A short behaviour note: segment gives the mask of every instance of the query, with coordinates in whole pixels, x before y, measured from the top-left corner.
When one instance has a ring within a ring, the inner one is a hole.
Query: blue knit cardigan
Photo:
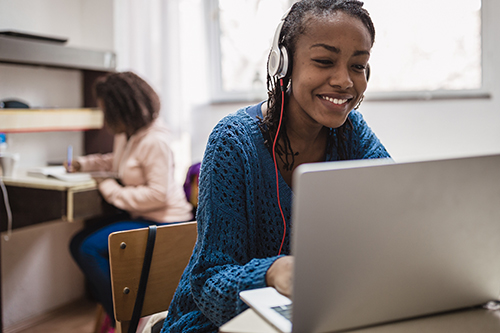
[[[198,239],[189,263],[184,272],[171,304],[162,332],[216,332],[220,326],[247,308],[237,295],[241,290],[266,287],[265,277],[267,270],[277,258],[283,234],[283,224],[277,203],[275,173],[272,157],[267,147],[254,115],[260,113],[260,104],[239,110],[221,120],[210,135],[201,167],[199,201],[197,214],[198,228]],[[361,159],[389,157],[388,153],[357,111],[352,111],[349,116],[354,128],[347,132],[349,159]],[[287,231],[282,253],[290,254],[290,236],[293,226],[290,221],[293,192],[280,175],[279,182],[281,203],[287,224]],[[327,152],[328,160],[338,160],[337,151]]]

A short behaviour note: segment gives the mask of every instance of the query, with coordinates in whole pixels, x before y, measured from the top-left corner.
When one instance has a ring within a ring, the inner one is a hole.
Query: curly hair
[[[129,134],[137,133],[137,130],[150,124],[158,117],[160,109],[160,100],[157,94],[151,86],[144,80],[137,75],[131,72],[122,72],[109,74],[97,80],[94,87],[95,97],[103,102],[105,122],[111,127],[123,125]]]
[[[371,47],[375,39],[375,29],[369,14],[363,7],[363,2],[355,0],[302,0],[293,5],[284,21],[280,36],[280,44],[287,49],[289,57],[289,70],[283,80],[283,88],[289,87],[293,65],[293,54],[295,54],[297,40],[304,33],[311,18],[328,16],[336,12],[341,11],[360,20],[366,27],[371,37]],[[278,129],[282,101],[281,96],[282,92],[278,80],[268,74],[267,81],[268,98],[267,103],[268,113],[260,123],[261,130],[264,136],[267,147],[271,150],[273,139]],[[347,146],[346,131],[352,129],[352,124],[349,119],[338,128],[328,130],[327,152],[336,147],[341,160],[347,159]],[[276,152],[284,166],[285,170],[293,170],[294,158],[298,153],[293,151],[287,132],[286,126],[281,126],[276,145]],[[288,114],[284,111],[282,123],[286,124]]]

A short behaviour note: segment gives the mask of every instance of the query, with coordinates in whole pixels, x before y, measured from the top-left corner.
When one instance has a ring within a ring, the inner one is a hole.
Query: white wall
[[[498,100],[498,91],[491,100],[436,101],[377,103],[379,102],[366,103],[360,109],[368,123],[379,137],[395,160],[400,161],[410,159],[430,159],[496,153],[500,153],[500,110]]]
[[[113,24],[113,0],[107,0],[24,0],[1,0],[0,5],[0,30],[15,30],[54,36],[65,37],[69,39],[67,43],[68,46],[89,48],[91,49],[112,50],[114,41]]]
[[[11,240],[1,240],[2,264],[2,294],[3,324],[7,328],[80,298],[84,295],[84,281],[83,276],[69,255],[68,245],[72,235],[82,227],[82,222],[69,223],[58,221],[21,229],[13,232]],[[113,0],[0,0],[0,30],[14,30],[68,38],[68,46],[100,50],[113,50]],[[0,99],[18,98],[27,102],[34,107],[82,107],[82,74],[78,71],[29,66],[0,64]],[[81,132],[47,132],[45,133],[30,133],[8,134],[9,150],[20,153],[20,167],[26,167],[43,164],[50,161],[64,161],[67,144],[73,144],[75,156],[83,153],[83,136]]]

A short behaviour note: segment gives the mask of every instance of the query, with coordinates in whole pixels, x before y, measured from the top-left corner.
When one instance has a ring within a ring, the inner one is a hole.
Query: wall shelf
[[[0,132],[9,133],[34,132],[55,131],[78,131],[94,129],[101,129],[104,124],[104,117],[101,110],[93,108],[80,108],[78,109],[0,109]]]
[[[116,55],[110,51],[100,51],[77,48],[51,43],[12,37],[0,36],[0,62],[29,65],[47,66],[49,67],[101,71],[114,71],[116,63]]]
[[[97,105],[93,92],[94,83],[101,76],[115,71],[116,61],[116,56],[114,52],[93,50],[71,47],[59,44],[9,36],[0,36],[0,63],[33,66],[42,66],[50,68],[74,69],[82,71],[83,81],[83,89],[82,94],[84,107],[96,107]],[[103,115],[101,111],[93,109],[43,109],[39,110],[31,109],[27,110],[15,109],[0,109],[0,131],[9,133],[55,131],[76,131],[87,130],[84,134],[84,150],[86,154],[95,153],[104,153],[112,151],[113,137],[107,130],[103,129]]]

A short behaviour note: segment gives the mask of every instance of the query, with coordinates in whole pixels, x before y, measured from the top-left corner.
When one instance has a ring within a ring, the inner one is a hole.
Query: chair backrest
[[[141,317],[167,310],[179,282],[181,276],[190,258],[197,236],[197,222],[188,222],[161,226],[157,228],[156,240],[152,257],[151,266],[145,294]],[[118,332],[127,332],[132,315],[137,293],[144,257],[148,235],[148,228],[132,230],[112,233],[109,237],[110,264],[114,309]]]

